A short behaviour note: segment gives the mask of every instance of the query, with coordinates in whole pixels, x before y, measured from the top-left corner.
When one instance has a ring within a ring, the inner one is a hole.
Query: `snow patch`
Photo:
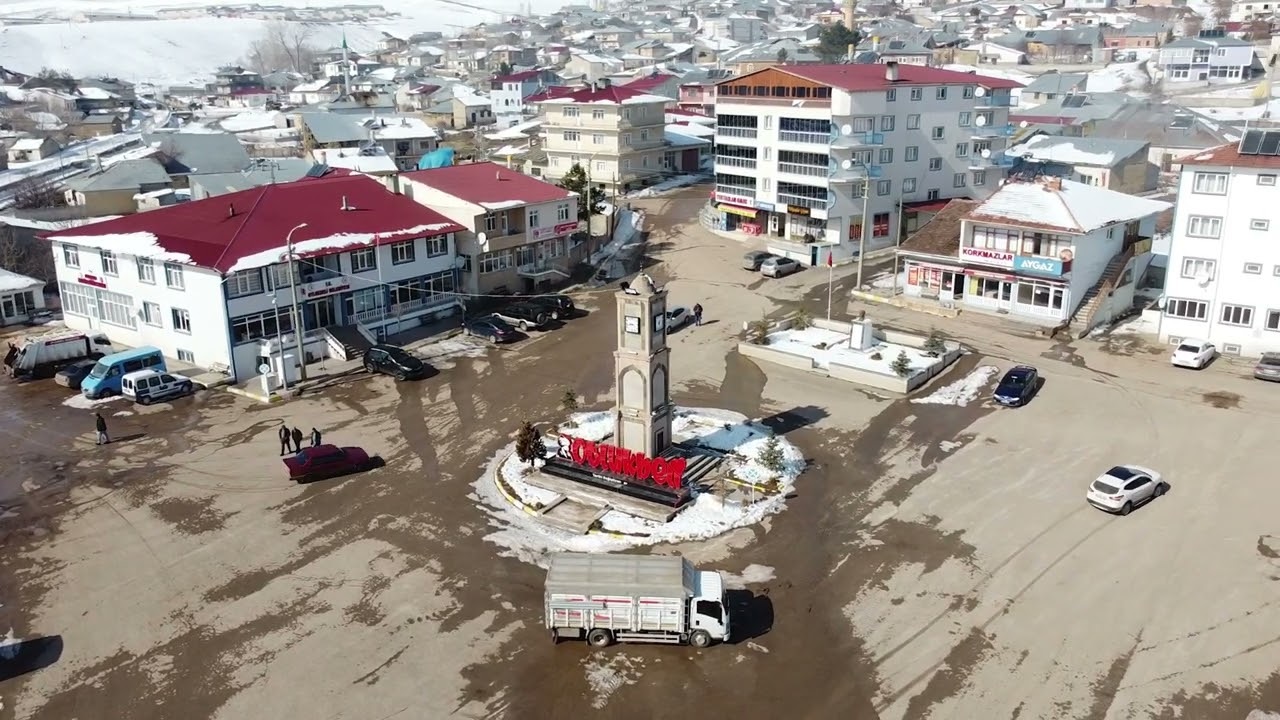
[[[708,180],[706,175],[690,174],[673,178],[646,188],[630,193],[626,197],[636,198],[652,197],[669,191],[694,185]]]
[[[21,650],[23,640],[15,637],[14,631],[11,627],[7,632],[4,637],[0,638],[0,658],[7,660],[12,660],[17,657]]]
[[[82,394],[78,393],[63,400],[62,405],[73,408],[89,410],[98,408],[109,403],[119,401],[125,399],[121,396],[110,396],[95,400],[87,397]]]
[[[123,417],[130,416],[134,415],[133,411],[124,410],[113,413],[113,417]]]
[[[1146,63],[1141,61],[1126,63],[1115,63],[1090,73],[1087,82],[1087,92],[1123,92],[1144,91],[1148,89],[1151,79],[1145,67]]]
[[[774,568],[756,564],[749,564],[740,574],[722,573],[726,588],[733,589],[744,589],[749,585],[757,585],[767,583],[775,578]]]
[[[586,680],[593,695],[592,706],[596,709],[603,709],[608,703],[610,697],[623,686],[635,684],[640,677],[641,661],[620,653],[609,656],[595,654],[583,660]]]
[[[993,366],[980,366],[964,378],[938,389],[927,397],[912,399],[912,403],[923,404],[952,405],[962,407],[966,406],[975,399],[992,380],[999,368]]]
[[[782,330],[768,335],[768,347],[786,353],[811,358],[818,367],[826,369],[832,364],[854,368],[893,377],[897,375],[891,366],[901,353],[905,353],[913,374],[938,363],[939,359],[928,354],[923,349],[881,342],[865,350],[854,348],[851,343],[849,333],[816,327]]]
[[[896,283],[892,272],[884,273],[879,274],[872,278],[871,285],[873,288],[882,289],[903,288],[906,284],[906,279],[907,273],[903,271],[898,273]]]

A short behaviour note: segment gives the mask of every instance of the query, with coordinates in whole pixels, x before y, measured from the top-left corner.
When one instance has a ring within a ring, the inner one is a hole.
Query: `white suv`
[[[144,370],[126,374],[121,381],[122,395],[143,405],[189,394],[193,391],[194,386],[190,378],[177,374],[160,372],[153,370]]]

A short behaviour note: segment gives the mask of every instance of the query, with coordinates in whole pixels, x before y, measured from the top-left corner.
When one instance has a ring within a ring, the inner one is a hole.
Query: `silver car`
[[[761,263],[760,268],[760,272],[767,277],[779,278],[800,271],[802,267],[798,261],[789,258],[773,256]]]
[[[743,257],[743,268],[751,271],[755,271],[759,270],[763,262],[775,255],[766,251],[749,251]]]
[[[1280,382],[1280,353],[1264,353],[1255,366],[1253,375],[1257,379]]]

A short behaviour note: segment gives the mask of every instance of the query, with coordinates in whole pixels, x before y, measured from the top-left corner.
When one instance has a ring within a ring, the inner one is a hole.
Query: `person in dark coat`
[[[303,434],[301,430],[295,426],[292,430],[291,436],[294,446],[294,452],[300,452],[301,448],[301,443],[303,439]]]
[[[321,432],[317,429],[313,427],[311,431],[311,435],[310,437],[311,443],[311,447],[316,447],[322,444],[321,441],[322,439]]]
[[[97,444],[102,445],[109,444],[110,440],[108,434],[106,421],[100,413],[95,412],[95,424],[97,435]]]
[[[702,326],[703,307],[699,304],[695,304],[693,308],[693,313],[695,324],[695,326]]]
[[[278,436],[281,444],[280,455],[285,456],[291,452],[291,444],[290,446],[291,435],[288,426],[282,422],[278,432]]]

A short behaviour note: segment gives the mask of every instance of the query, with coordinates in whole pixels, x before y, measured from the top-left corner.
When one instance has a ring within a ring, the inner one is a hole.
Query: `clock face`
[[[640,317],[628,316],[625,319],[625,330],[629,333],[640,333]]]
[[[665,326],[665,313],[660,313],[654,316],[653,321],[655,332],[662,332]]]

